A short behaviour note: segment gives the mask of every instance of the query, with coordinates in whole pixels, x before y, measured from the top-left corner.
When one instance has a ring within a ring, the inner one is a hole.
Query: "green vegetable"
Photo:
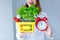
[[[31,21],[35,21],[35,17],[33,16],[37,16],[39,13],[39,9],[34,5],[36,4],[33,4],[29,7],[25,7],[23,4],[21,8],[20,6],[16,12],[18,16],[19,14],[21,18],[25,20],[23,21],[28,21],[26,20]]]

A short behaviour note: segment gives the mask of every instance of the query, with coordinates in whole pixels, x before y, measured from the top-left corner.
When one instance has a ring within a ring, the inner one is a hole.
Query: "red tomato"
[[[17,22],[20,22],[20,19],[19,19],[15,17],[14,16],[14,20]]]

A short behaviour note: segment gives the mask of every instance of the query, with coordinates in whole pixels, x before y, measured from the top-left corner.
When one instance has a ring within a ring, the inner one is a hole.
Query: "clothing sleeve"
[[[47,14],[45,12],[41,12],[38,16],[38,17],[43,18],[44,17],[48,18]]]
[[[48,20],[47,19],[48,26],[48,30],[46,31],[45,32],[48,38],[52,39],[54,35],[54,30],[52,24],[51,24],[49,19],[46,13],[45,12],[41,12],[38,16],[38,17],[42,18],[46,17]]]
[[[20,32],[18,30],[18,26],[16,22],[16,36],[17,40],[20,40]],[[16,18],[20,19],[19,15],[17,15]]]
[[[19,19],[20,19],[20,16],[19,15],[15,16]]]

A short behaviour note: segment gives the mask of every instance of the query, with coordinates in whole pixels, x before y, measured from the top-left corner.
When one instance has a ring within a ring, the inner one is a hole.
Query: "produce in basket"
[[[25,7],[23,4],[21,8],[20,6],[16,12],[18,16],[19,15],[21,19],[23,19],[24,21],[28,21],[32,22],[30,21],[35,21],[35,19],[39,13],[39,9],[34,5],[36,4],[31,4],[31,6],[29,7]]]

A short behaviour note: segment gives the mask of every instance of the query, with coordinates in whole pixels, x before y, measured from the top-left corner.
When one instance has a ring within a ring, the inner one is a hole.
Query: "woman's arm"
[[[45,34],[46,34],[48,38],[53,39],[53,29],[49,22],[47,20],[48,26],[48,27],[46,31],[45,30]]]
[[[50,26],[49,20],[47,14],[43,12],[41,12],[41,13],[38,17],[42,18],[46,17],[48,20],[46,20],[47,24],[48,24],[48,28],[44,31],[43,31],[47,36],[48,37],[51,39],[53,38],[53,32],[52,28],[53,29],[51,24]]]

